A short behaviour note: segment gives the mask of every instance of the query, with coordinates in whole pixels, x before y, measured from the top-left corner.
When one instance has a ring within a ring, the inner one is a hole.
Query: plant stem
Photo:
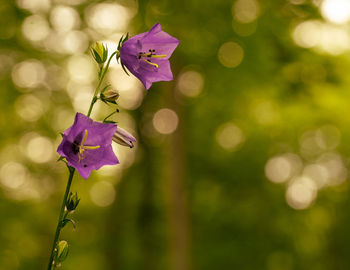
[[[65,209],[65,207],[67,199],[70,189],[75,170],[74,168],[70,167],[68,167],[70,172],[67,184],[66,189],[62,203],[58,221],[56,229],[55,237],[53,243],[50,258],[47,270],[51,270],[53,266],[55,270],[55,263],[53,262],[55,250],[57,245],[58,237],[59,239],[60,232],[62,228],[62,219]]]
[[[104,118],[103,122],[104,122],[110,117],[119,111],[114,111],[106,117]]]
[[[70,189],[75,170],[73,167],[68,167],[70,172],[67,184],[66,189],[62,203],[58,221],[56,229],[55,236],[52,247],[51,252],[50,258],[47,270],[51,270],[56,268],[56,266],[54,262],[54,256],[57,243],[62,227],[62,221],[68,196]],[[99,72],[99,79],[98,84],[96,88],[91,102],[90,105],[87,116],[89,117],[91,115],[92,109],[97,99],[97,95],[99,91],[101,85],[108,69],[111,61],[114,55],[115,55],[119,52],[115,51],[110,57],[104,69],[101,65]]]
[[[90,106],[88,111],[87,116],[90,117],[94,103],[96,102],[96,98],[103,80],[108,69],[111,61],[114,56],[115,55],[119,52],[118,51],[114,51],[116,52],[113,52],[108,61],[105,68],[101,67],[99,74],[102,74],[99,77],[99,81],[94,93]]]

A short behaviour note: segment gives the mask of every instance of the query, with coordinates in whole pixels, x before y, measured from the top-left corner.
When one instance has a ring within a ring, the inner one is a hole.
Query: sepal
[[[96,42],[91,48],[91,52],[93,57],[98,64],[102,64],[105,62],[106,62],[108,55],[108,50],[107,46],[99,42]]]
[[[119,64],[120,52],[120,50],[122,46],[124,43],[125,42],[129,39],[129,34],[128,32],[124,38],[124,36],[123,34],[118,43],[117,51],[118,50],[116,55],[116,59]],[[125,71],[127,75],[130,75],[126,72],[125,68],[125,66],[124,68],[122,63],[122,67],[124,71]]]
[[[66,165],[67,163],[66,158],[62,156],[60,156],[57,160],[57,162],[61,161],[65,163]]]
[[[121,47],[124,43],[125,42],[129,39],[129,34],[128,32],[124,38],[124,35],[122,35],[118,43],[118,48],[117,48],[119,52]]]
[[[57,248],[55,263],[57,264],[57,263],[59,264],[64,261],[67,257],[69,252],[69,246],[67,241],[63,240],[58,243]]]
[[[77,192],[74,193],[74,195],[71,191],[68,196],[68,198],[66,202],[66,205],[65,205],[68,212],[70,212],[74,211],[77,207],[80,201],[80,199],[77,194]]]
[[[125,67],[123,63],[121,61],[121,64],[122,68],[127,75],[130,76]]]

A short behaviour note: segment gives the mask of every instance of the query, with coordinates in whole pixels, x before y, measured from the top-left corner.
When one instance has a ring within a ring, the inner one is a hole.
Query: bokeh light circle
[[[52,158],[54,153],[53,149],[53,145],[52,141],[48,138],[41,136],[31,138],[27,143],[26,148],[26,155],[33,161],[37,163],[44,163],[50,161]]]
[[[40,61],[33,59],[29,59],[15,65],[12,70],[12,79],[15,84],[20,87],[25,88],[33,88],[37,87],[44,82],[45,77],[46,75],[46,71],[44,66]]]
[[[245,137],[243,131],[237,126],[233,123],[229,122],[218,127],[217,131],[216,132],[216,139],[219,145],[224,149],[228,151],[234,151],[238,149],[244,142],[245,141]]]
[[[179,119],[175,111],[172,110],[167,108],[165,108],[158,110],[154,115],[152,121],[155,130],[162,134],[170,134],[174,132],[177,128]]]
[[[231,68],[237,67],[242,61],[244,56],[244,52],[241,46],[234,42],[225,42],[219,49],[218,54],[218,58],[221,64],[226,67]]]
[[[97,182],[91,187],[90,192],[90,197],[93,202],[97,205],[101,207],[105,207],[111,205],[115,199],[115,191],[114,187],[110,182],[104,181],[99,181],[101,182]]]
[[[196,71],[192,70],[188,70],[181,73],[178,78],[177,84],[177,88],[180,92],[182,94],[185,96],[190,97],[194,97],[198,96],[201,92],[203,88],[204,84],[204,76],[200,73]]]
[[[324,0],[321,5],[321,14],[328,20],[333,23],[343,24],[344,23],[348,22],[350,19],[350,1],[348,0]]]
[[[287,203],[293,208],[297,210],[301,210],[306,208],[310,206],[311,204],[315,199],[317,195],[317,187],[314,181],[311,179],[307,177],[303,176],[304,177],[297,177],[291,181],[291,182],[287,189],[286,194]]]

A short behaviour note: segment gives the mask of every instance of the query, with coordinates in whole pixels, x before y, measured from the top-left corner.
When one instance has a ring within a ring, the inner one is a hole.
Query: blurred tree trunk
[[[143,167],[144,174],[140,183],[142,187],[140,195],[140,203],[138,207],[138,213],[137,228],[140,238],[141,259],[142,269],[151,270],[157,269],[161,269],[161,265],[157,265],[157,254],[160,252],[157,249],[157,239],[155,230],[156,226],[155,225],[157,217],[156,214],[156,208],[154,196],[154,180],[155,182],[154,175],[152,172],[158,166],[155,166],[154,161],[150,158],[146,158],[153,155],[152,150],[149,146],[145,145],[143,146],[145,157],[142,162],[144,162]]]
[[[110,214],[107,215],[106,228],[105,252],[106,258],[106,262],[108,269],[122,269],[121,265],[122,265],[121,258],[123,250],[121,244],[123,227],[126,214],[125,196],[126,194],[122,192],[126,183],[122,181],[119,185],[117,189],[117,198],[111,207]]]
[[[128,269],[126,260],[140,260],[134,266],[144,270],[168,269],[179,270],[190,270],[190,259],[188,209],[186,197],[185,174],[184,124],[183,107],[175,99],[175,82],[167,82],[162,84],[155,84],[145,98],[140,108],[137,109],[135,117],[136,122],[139,127],[139,141],[137,142],[142,149],[143,158],[140,163],[131,168],[118,187],[117,194],[117,199],[111,209],[112,213],[108,222],[108,239],[109,243],[107,253],[110,269]],[[179,127],[172,135],[165,135],[165,140],[160,149],[151,143],[151,138],[145,137],[141,129],[143,120],[145,125],[152,125],[152,118],[147,116],[152,115],[159,109],[164,107],[170,108],[175,111],[179,118]],[[124,256],[123,244],[137,238],[137,257]],[[139,7],[138,20],[144,23],[149,1],[139,1]],[[126,230],[130,234],[130,226],[134,226],[136,236],[132,239],[124,235]],[[171,64],[175,75],[181,66],[174,58]],[[158,194],[156,188],[163,185],[165,194]],[[167,224],[164,224],[163,216],[167,216]],[[166,204],[162,203],[165,197]],[[131,215],[130,211],[137,212]],[[163,228],[162,232],[158,228]],[[169,247],[168,251],[164,247]],[[133,195],[128,194],[132,191]]]
[[[186,270],[190,269],[190,265],[189,256],[190,252],[189,241],[189,231],[188,210],[186,189],[185,180],[185,168],[186,160],[184,134],[185,119],[184,115],[183,108],[180,104],[176,102],[175,95],[176,95],[174,87],[172,91],[167,92],[169,108],[173,109],[179,118],[179,122],[177,130],[171,135],[169,135],[169,143],[165,145],[166,159],[167,169],[166,173],[167,185],[167,198],[168,196],[167,210],[169,219],[170,231],[171,257],[171,269],[176,270]]]
[[[136,122],[141,123],[143,115],[154,113],[154,104],[162,103],[176,112],[180,120],[178,128],[173,134],[168,135],[161,149],[165,158],[162,158],[159,148],[155,147],[139,132],[140,136],[138,142],[142,148],[144,157],[140,163],[133,166],[128,172],[117,188],[117,199],[111,208],[111,212],[108,216],[106,232],[107,247],[106,252],[108,260],[109,269],[131,269],[134,265],[146,270],[163,269],[164,267],[175,270],[190,270],[189,256],[190,252],[189,241],[189,228],[185,181],[184,121],[182,107],[173,99],[174,93],[169,87],[165,89],[153,89],[159,93],[147,96],[142,107],[136,117]],[[163,195],[155,192],[158,180],[161,187],[165,187]],[[169,245],[166,245],[167,237],[158,229],[162,227],[168,232]],[[134,249],[131,256],[125,252],[125,245]],[[170,258],[169,265],[162,265],[165,257]],[[163,223],[162,216],[167,216],[167,225]],[[165,198],[166,204],[162,206],[162,197]],[[166,246],[170,247],[168,251],[164,250]],[[158,213],[163,210],[167,213]],[[130,239],[131,234],[135,235]]]

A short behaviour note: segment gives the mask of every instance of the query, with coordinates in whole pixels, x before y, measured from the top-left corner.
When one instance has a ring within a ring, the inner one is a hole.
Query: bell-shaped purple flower
[[[66,158],[68,165],[75,168],[83,178],[87,179],[92,171],[92,170],[96,170],[105,165],[111,165],[118,164],[119,162],[112,149],[111,145],[113,136],[116,131],[117,127],[116,125],[109,123],[104,123],[96,122],[81,113],[77,113],[73,125],[64,132],[63,139],[61,143],[58,147],[57,151],[61,156]]]
[[[161,30],[161,26],[158,22],[147,32],[134,36],[123,43],[120,50],[120,58],[123,65],[142,82],[147,90],[150,88],[153,82],[162,81],[169,81],[173,79],[173,75],[170,66],[169,59],[175,49],[179,45],[179,40],[171,36],[167,33]]]

